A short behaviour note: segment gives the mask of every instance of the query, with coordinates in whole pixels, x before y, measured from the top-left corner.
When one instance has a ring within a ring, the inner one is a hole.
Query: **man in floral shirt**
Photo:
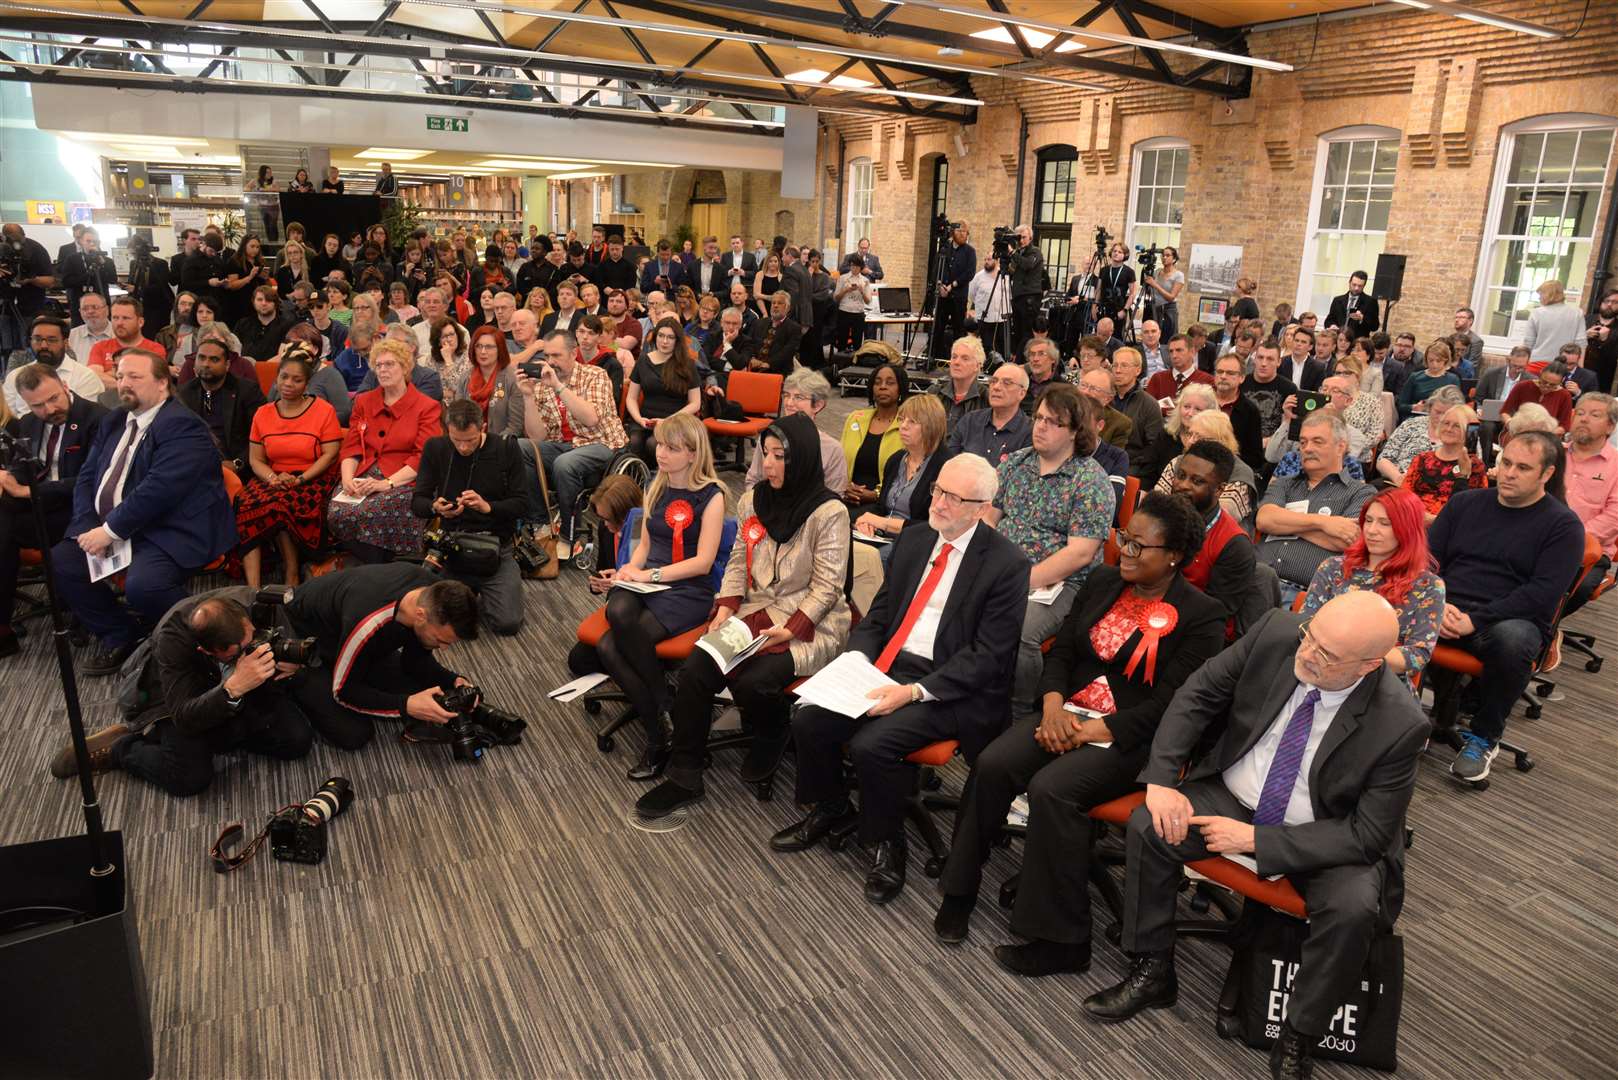
[[[1043,663],[1042,643],[1061,627],[1092,564],[1099,556],[1113,518],[1115,496],[1104,469],[1092,458],[1099,418],[1096,403],[1068,383],[1048,385],[1035,406],[1031,446],[1016,452],[998,467],[1000,489],[984,520],[1021,548],[1033,564],[1029,598],[1021,633],[1012,694],[1013,716],[1031,716]]]

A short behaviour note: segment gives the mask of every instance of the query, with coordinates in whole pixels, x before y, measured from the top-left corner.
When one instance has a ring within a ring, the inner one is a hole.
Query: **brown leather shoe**
[[[112,724],[88,736],[86,740],[92,771],[97,774],[116,767],[111,759],[112,748],[122,737],[130,733],[129,724]],[[54,778],[68,778],[77,775],[78,767],[73,745],[70,740],[51,760],[49,769]]]

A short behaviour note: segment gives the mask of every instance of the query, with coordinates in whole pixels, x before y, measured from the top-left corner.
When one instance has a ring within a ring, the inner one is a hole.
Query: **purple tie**
[[[138,425],[134,417],[128,418],[127,437],[112,465],[106,474],[97,501],[97,511],[103,523],[117,504],[116,489],[128,463],[130,455],[138,438]]]
[[[1320,691],[1311,688],[1289,719],[1267,773],[1252,822],[1256,827],[1282,824],[1298,776],[1313,724],[1315,708],[1320,698]]]

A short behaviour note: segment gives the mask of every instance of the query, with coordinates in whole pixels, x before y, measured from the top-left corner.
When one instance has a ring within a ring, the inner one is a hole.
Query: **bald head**
[[[1080,384],[1081,390],[1100,404],[1109,406],[1113,399],[1113,382],[1111,374],[1104,369],[1097,368],[1083,373]]]
[[[1385,599],[1373,592],[1354,590],[1335,597],[1322,606],[1308,622],[1308,641],[1299,648],[1295,660],[1295,674],[1299,681],[1323,690],[1343,690],[1382,665],[1385,656],[1399,641],[1398,615]]]

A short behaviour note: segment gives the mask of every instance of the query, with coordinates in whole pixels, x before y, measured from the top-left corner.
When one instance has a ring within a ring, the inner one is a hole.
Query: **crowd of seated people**
[[[1618,550],[1618,408],[1583,350],[1535,341],[1492,367],[1472,345],[1469,316],[1417,354],[1417,337],[1366,325],[1355,287],[1323,327],[1310,313],[1274,328],[1238,315],[1222,331],[1096,328],[1069,359],[1036,321],[1021,351],[987,372],[984,343],[970,332],[938,345],[947,365],[927,384],[860,325],[881,262],[865,248],[830,277],[816,253],[783,243],[761,256],[708,238],[700,256],[662,244],[638,266],[615,235],[578,242],[406,238],[372,230],[347,252],[335,235],[268,268],[252,236],[231,253],[215,233],[191,237],[172,281],[187,288],[150,341],[139,297],[107,303],[92,274],[79,282],[74,330],[44,318],[6,385],[49,472],[32,490],[0,472],[0,658],[18,649],[9,621],[20,546],[48,546],[64,598],[97,645],[84,673],[111,674],[156,630],[152,673],[176,705],[168,730],[97,732],[94,761],[185,795],[206,787],[211,755],[232,749],[296,758],[316,735],[355,750],[388,718],[415,741],[436,741],[447,715],[434,696],[462,681],[431,658],[446,643],[522,627],[524,590],[512,556],[517,529],[556,510],[567,561],[583,510],[600,530],[588,590],[604,597],[605,634],[569,657],[575,672],[605,672],[623,692],[645,735],[629,780],[658,781],[634,805],[651,819],[703,800],[716,699],[727,689],[750,736],[742,780],[765,780],[794,747],[801,817],[767,840],[787,854],[851,832],[872,852],[863,892],[879,904],[904,890],[912,752],[955,741],[969,768],[934,928],[940,942],[961,942],[1013,798],[1028,795],[1028,829],[1012,930],[1027,943],[996,949],[1000,964],[1022,976],[1084,971],[1091,957],[1087,880],[1092,806],[1146,788],[1128,827],[1127,980],[1085,1001],[1094,1018],[1116,1021],[1174,1000],[1172,905],[1181,863],[1215,854],[1252,854],[1262,874],[1288,874],[1311,912],[1309,938],[1280,1045],[1304,1055],[1390,907],[1380,887],[1401,856],[1401,826],[1428,726],[1416,692],[1432,690],[1436,722],[1460,729],[1457,779],[1486,780],[1513,704],[1553,643],[1564,595],[1586,600]],[[209,565],[259,587],[275,562],[292,593],[286,621],[318,638],[335,677],[283,669],[254,647],[241,595],[188,597],[187,581]],[[735,371],[785,375],[781,403],[734,488],[720,479],[707,427]],[[792,701],[789,686],[853,652],[888,678],[861,718]],[[702,649],[666,668],[658,643],[737,618],[764,644],[729,671]],[[870,365],[866,405],[827,425],[826,347]],[[492,536],[499,554],[489,573],[469,573],[425,549],[427,527]],[[1469,680],[1432,658],[1439,643],[1476,655],[1484,668]],[[881,583],[862,612],[853,586],[862,560],[881,563]],[[336,547],[359,565],[302,581],[308,563]],[[607,468],[622,452],[650,466],[646,489]],[[46,499],[50,535],[33,536],[20,507]],[[1580,578],[1586,534],[1602,549],[1595,576]],[[1324,750],[1316,734],[1350,717],[1342,741]],[[121,558],[117,589],[98,571]],[[266,396],[255,363],[274,366]]]

